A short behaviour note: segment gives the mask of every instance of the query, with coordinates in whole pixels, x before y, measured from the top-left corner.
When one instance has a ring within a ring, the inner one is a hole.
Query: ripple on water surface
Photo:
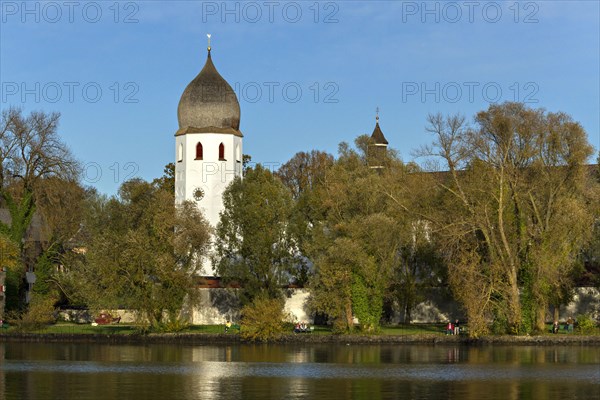
[[[21,361],[5,360],[0,367],[5,372],[33,372],[71,374],[120,374],[205,375],[214,378],[234,378],[257,377],[325,379],[379,379],[447,381],[497,381],[518,379],[556,381],[564,380],[596,383],[600,382],[600,366],[586,364],[570,365],[559,364],[541,365],[514,365],[510,364],[488,365],[450,364],[439,365],[423,364],[368,365],[328,364],[308,362],[300,363],[236,362],[223,362],[213,361],[186,363],[141,363],[125,362],[113,363],[85,361]]]

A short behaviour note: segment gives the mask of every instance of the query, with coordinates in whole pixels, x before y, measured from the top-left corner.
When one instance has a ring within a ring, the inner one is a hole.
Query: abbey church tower
[[[175,135],[176,143],[175,184],[175,201],[179,204],[187,200],[195,202],[213,228],[219,223],[219,214],[223,208],[222,195],[226,187],[238,176],[242,175],[242,134],[239,129],[240,121],[240,108],[238,100],[232,88],[219,73],[212,62],[211,49],[209,44],[206,62],[200,73],[186,86],[179,102],[178,111],[179,128]],[[205,276],[215,276],[214,269],[206,261],[201,274]]]

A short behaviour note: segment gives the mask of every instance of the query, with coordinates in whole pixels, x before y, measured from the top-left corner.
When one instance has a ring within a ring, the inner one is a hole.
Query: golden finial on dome
[[[207,34],[208,42],[208,50],[210,53],[211,49],[210,41],[211,39],[211,34],[209,33]]]

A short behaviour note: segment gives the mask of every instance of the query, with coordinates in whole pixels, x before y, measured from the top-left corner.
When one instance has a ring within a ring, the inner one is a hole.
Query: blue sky
[[[206,58],[206,33],[212,33],[213,62],[237,92],[241,107],[241,129],[244,134],[244,152],[257,161],[276,167],[300,151],[318,149],[337,154],[337,144],[373,130],[376,106],[380,108],[380,125],[391,146],[399,150],[405,161],[412,160],[412,151],[433,139],[423,131],[428,113],[462,113],[469,119],[492,102],[517,100],[552,111],[565,111],[584,126],[595,149],[600,148],[600,14],[598,1],[421,2],[403,1],[258,1],[254,2],[216,1],[69,1],[29,2],[1,0],[0,5],[0,106],[62,113],[60,134],[83,165],[84,183],[98,187],[101,192],[113,194],[124,180],[135,175],[150,180],[161,175],[164,165],[174,160],[178,101],[183,90],[203,66]]]

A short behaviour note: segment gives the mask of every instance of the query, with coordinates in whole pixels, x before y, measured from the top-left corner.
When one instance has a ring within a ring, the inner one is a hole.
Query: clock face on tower
[[[193,192],[193,196],[196,201],[201,201],[204,196],[204,191],[200,188],[196,188]]]

